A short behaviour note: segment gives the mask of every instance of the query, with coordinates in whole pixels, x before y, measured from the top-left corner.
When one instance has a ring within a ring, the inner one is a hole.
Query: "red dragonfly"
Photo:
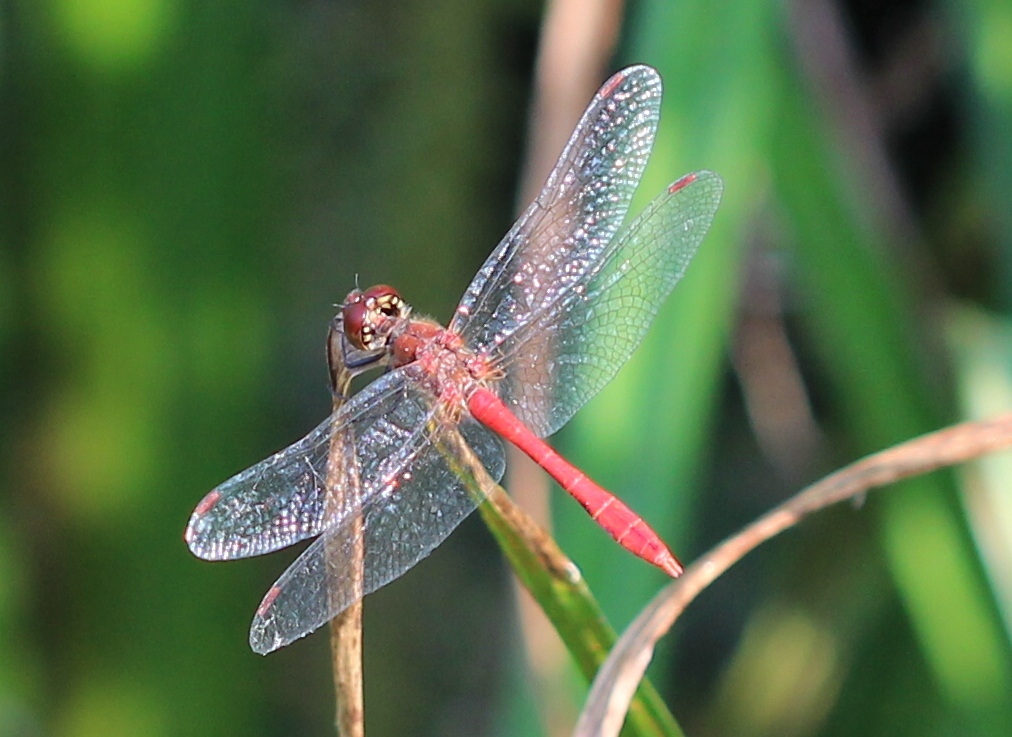
[[[652,148],[660,112],[661,80],[653,68],[633,65],[611,77],[593,98],[539,195],[494,250],[467,289],[448,327],[413,315],[410,306],[388,285],[350,292],[332,326],[328,346],[333,388],[339,395],[350,376],[380,365],[388,370],[348,400],[305,438],[221,484],[199,502],[184,536],[193,554],[212,561],[264,554],[318,536],[267,593],[253,620],[249,641],[256,652],[267,653],[315,630],[366,594],[400,576],[439,545],[482,499],[460,479],[469,457],[476,457],[496,482],[506,466],[500,436],[518,446],[544,468],[624,547],[676,577],[682,566],[652,529],[622,502],[571,465],[541,439],[554,433],[611,379],[641,341],[657,311],[683,273],[709,227],[721,198],[721,178],[702,170],[678,179],[630,223],[622,224]]]

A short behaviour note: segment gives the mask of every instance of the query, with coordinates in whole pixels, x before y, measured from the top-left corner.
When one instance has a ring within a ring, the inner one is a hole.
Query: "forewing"
[[[400,576],[437,547],[481,500],[460,481],[461,456],[458,443],[461,436],[495,481],[504,471],[503,449],[497,437],[467,415],[457,426],[444,423],[427,395],[407,388],[389,416],[390,432],[403,437],[395,454],[384,460],[364,454],[366,437],[358,437],[355,442],[359,449],[362,496],[361,518],[349,518],[320,537],[286,570],[262,601],[251,627],[250,644],[253,650],[264,655],[315,630],[363,596]],[[356,575],[356,562],[362,560],[362,576]]]
[[[703,171],[685,176],[652,202],[639,216],[617,234],[595,264],[595,268],[521,326],[503,345],[504,357],[499,365],[507,375],[499,390],[504,401],[523,422],[540,436],[550,435],[566,423],[581,406],[609,382],[639,344],[660,307],[683,275],[714,217],[724,187],[718,174]]]
[[[263,554],[282,548],[319,533],[322,527],[324,513],[325,483],[329,444],[335,419],[332,415],[303,439],[229,479],[207,494],[191,515],[184,537],[191,551],[198,557],[210,560],[227,560]]]
[[[470,347],[493,353],[517,328],[530,322],[560,290],[565,291],[595,264],[623,220],[647,162],[658,123],[662,89],[659,74],[648,66],[634,66],[616,73],[593,98],[540,193],[490,255],[466,291],[449,329],[460,334]]]
[[[198,505],[191,516],[184,537],[191,551],[198,557],[210,560],[226,560],[265,554],[318,534],[337,517],[350,514],[351,498],[327,494],[328,465],[335,436],[356,423],[371,426],[372,418],[397,400],[403,389],[403,377],[390,374],[372,383],[339,411],[335,412],[303,439],[229,479],[210,492]]]

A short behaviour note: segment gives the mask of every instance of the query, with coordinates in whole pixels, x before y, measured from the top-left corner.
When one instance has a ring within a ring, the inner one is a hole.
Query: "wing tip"
[[[265,656],[286,644],[278,634],[270,628],[271,619],[263,616],[261,612],[265,605],[263,602],[258,609],[250,628],[249,637],[249,645],[252,651],[260,655]],[[267,592],[269,597],[272,592]],[[275,587],[270,591],[275,591]]]
[[[222,496],[220,489],[216,487],[203,498],[198,504],[194,510],[192,517],[195,518],[202,517],[214,508]]]
[[[183,538],[191,552],[199,558],[210,559],[210,551],[199,529],[207,513],[212,510],[221,498],[221,493],[217,487],[204,497],[195,508],[191,515],[183,534]]]
[[[667,194],[674,194],[694,183],[706,183],[720,195],[723,191],[724,183],[720,175],[712,171],[704,169],[684,175],[669,185],[667,189]]]
[[[183,534],[183,538],[191,552],[197,557],[205,559],[212,559],[211,552],[203,539],[199,534],[199,528],[206,515],[215,507],[222,497],[220,490],[216,487],[200,501],[192,513]]]
[[[258,655],[265,656],[285,645],[278,636],[268,637],[262,629],[256,629],[257,621],[254,619],[254,625],[251,629],[249,637],[249,644],[252,651]]]
[[[690,184],[696,181],[698,177],[698,173],[690,173],[683,176],[670,185],[667,190],[669,194],[673,194],[684,188]]]
[[[259,608],[251,625],[249,636],[249,645],[252,651],[260,655],[265,656],[311,633],[305,632],[294,637],[286,637],[282,635],[272,614],[268,612],[264,617]],[[268,594],[269,598],[277,587],[275,587]],[[261,604],[262,609],[265,604]]]
[[[660,88],[662,84],[662,79],[657,69],[646,64],[634,64],[621,69],[611,76],[602,86],[598,94],[603,98],[610,96],[620,86],[631,79],[637,78],[641,81],[637,86],[644,89],[656,87]]]

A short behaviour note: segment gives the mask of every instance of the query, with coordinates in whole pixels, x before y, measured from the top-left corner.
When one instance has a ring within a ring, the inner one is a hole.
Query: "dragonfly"
[[[266,654],[312,632],[364,596],[400,576],[437,547],[481,502],[483,492],[460,471],[477,461],[495,483],[506,470],[502,438],[519,447],[555,478],[619,544],[674,577],[682,566],[654,530],[628,506],[568,462],[545,442],[610,381],[638,346],[659,309],[688,266],[715,216],[724,185],[718,175],[702,170],[679,178],[629,223],[625,217],[652,150],[660,114],[662,83],[656,70],[641,64],[617,72],[595,94],[541,191],[486,260],[466,290],[447,327],[417,314],[393,287],[382,285],[350,291],[330,326],[327,347],[336,409],[304,438],[217,486],[195,507],[183,538],[199,558],[222,561],[259,555],[316,537],[268,591],[256,612],[249,635],[252,650]],[[352,376],[377,368],[384,373],[348,398],[344,396]]]

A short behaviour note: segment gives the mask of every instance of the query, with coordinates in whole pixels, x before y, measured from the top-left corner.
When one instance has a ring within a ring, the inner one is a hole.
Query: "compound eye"
[[[387,317],[400,317],[404,306],[403,300],[396,289],[388,285],[376,285],[363,292],[363,297],[370,308],[380,312]]]
[[[342,308],[342,319],[345,336],[354,347],[363,350],[367,350],[373,336],[372,328],[367,324],[369,309],[363,293],[356,291],[349,294]]]

